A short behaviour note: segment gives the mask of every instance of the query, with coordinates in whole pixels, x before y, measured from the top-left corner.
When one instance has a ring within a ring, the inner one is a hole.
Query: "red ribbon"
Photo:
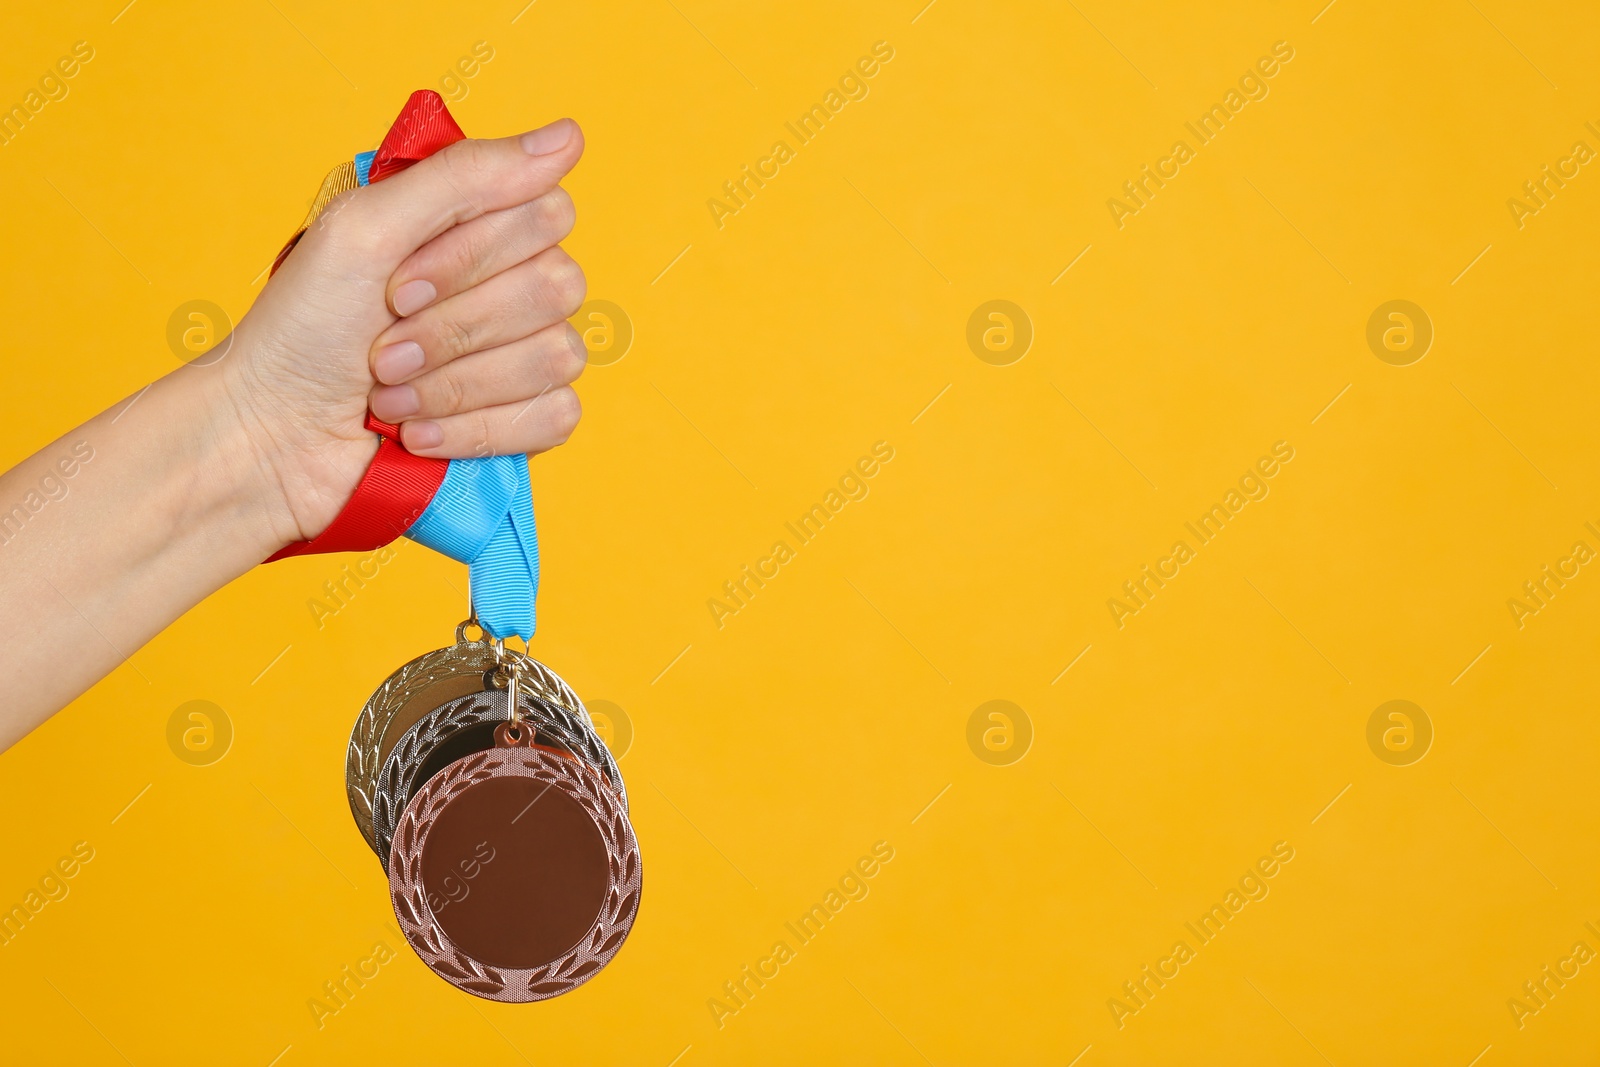
[[[305,554],[351,551],[368,551],[384,546],[404,534],[430,504],[444,478],[450,461],[412,455],[399,441],[398,427],[380,422],[369,412],[364,425],[381,436],[378,451],[348,502],[326,530],[313,539],[289,545],[269,558],[268,562]],[[420,90],[413,93],[386,135],[370,167],[368,184],[388,178],[465,136],[436,91]],[[273,266],[274,273],[303,235],[303,230],[289,241]]]
[[[380,146],[370,168],[368,183],[374,183],[399,172],[455,142],[465,139],[465,135],[448,111],[444,102],[436,91],[419,89],[412,94]]]

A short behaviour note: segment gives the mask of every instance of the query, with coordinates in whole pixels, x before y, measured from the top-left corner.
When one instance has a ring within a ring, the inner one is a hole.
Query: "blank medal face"
[[[509,744],[503,732],[493,749],[464,756],[444,768],[415,793],[398,820],[389,857],[390,888],[396,916],[409,943],[431,970],[457,987],[487,999],[524,1003],[560,995],[591,979],[616,955],[631,929],[640,901],[642,871],[636,839],[619,797],[600,770],[570,755],[529,744]]]
[[[595,926],[608,888],[606,847],[589,813],[567,794],[530,777],[490,778],[458,795],[436,818],[422,854],[422,881],[430,905],[442,930],[461,951],[477,960],[500,968],[530,969],[549,964],[572,949]]]

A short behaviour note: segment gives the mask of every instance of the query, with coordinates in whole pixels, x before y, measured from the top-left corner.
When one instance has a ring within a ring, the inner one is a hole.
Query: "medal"
[[[395,824],[417,789],[458,758],[495,747],[495,728],[511,720],[509,691],[490,688],[446,703],[424,715],[400,737],[385,760],[373,797],[372,823],[376,852],[387,863]],[[624,812],[628,809],[621,777],[608,749],[582,718],[519,685],[518,714],[523,726],[532,732],[532,742],[560,756],[580,759],[602,774],[606,787],[616,794]]]
[[[399,819],[389,861],[391,897],[403,934],[424,962],[452,985],[489,1000],[516,1002],[542,1000],[565,993],[591,978],[614,957],[629,933],[638,908],[642,876],[637,842],[620,800],[600,772],[582,760],[534,746],[530,729],[507,720],[495,728],[495,747],[454,760],[416,791]]]
[[[486,676],[500,666],[495,646],[484,633],[477,639],[469,639],[466,632],[477,624],[469,619],[456,627],[454,644],[414,659],[391,674],[370,697],[352,729],[346,760],[346,788],[353,816],[366,841],[383,857],[386,851],[378,847],[372,824],[373,795],[385,760],[403,734],[429,712],[454,699],[505,683],[504,673],[492,681]],[[542,698],[579,715],[588,724],[587,710],[567,684],[541,663],[507,648],[503,654],[521,661],[522,679]]]

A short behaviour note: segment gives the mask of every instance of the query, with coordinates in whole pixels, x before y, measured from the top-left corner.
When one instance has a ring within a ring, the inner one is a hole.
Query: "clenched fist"
[[[401,424],[401,442],[418,455],[446,458],[544,451],[565,441],[579,421],[580,405],[571,385],[586,364],[582,341],[566,320],[583,303],[586,281],[578,265],[558,246],[575,224],[572,199],[558,184],[582,155],[583,136],[574,122],[565,119],[514,138],[460,141],[382,182],[343,193],[318,216],[236,329],[226,358],[216,367],[232,412],[246,426],[260,472],[281,496],[276,528],[285,543],[316,537],[345,505],[377,447],[363,423],[368,407],[382,421]]]

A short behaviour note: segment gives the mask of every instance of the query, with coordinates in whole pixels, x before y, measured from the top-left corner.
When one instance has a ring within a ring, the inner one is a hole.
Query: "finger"
[[[405,384],[376,386],[368,399],[373,413],[381,421],[397,424],[413,419],[434,419],[507,403],[524,402],[577,380],[586,365],[586,352],[577,331],[565,320],[512,343],[456,359]]]
[[[560,186],[531,201],[489,213],[449,229],[412,253],[389,280],[388,303],[397,316],[410,316],[442,298],[453,296],[561,242],[570,234],[576,218],[571,197]]]
[[[572,315],[581,306],[587,289],[582,270],[560,247],[550,249],[469,289],[389,326],[374,343],[373,375],[381,383],[392,385],[408,381],[464,355],[502,345],[537,332]]]
[[[575,392],[570,386],[560,386],[528,401],[495,406],[433,420],[414,420],[401,425],[401,440],[408,450],[420,456],[442,458],[465,458],[491,455],[543,452],[566,442],[575,428],[581,415],[581,405]]]
[[[348,229],[363,236],[369,252],[380,261],[397,265],[414,251],[455,225],[535,199],[554,188],[581,156],[584,141],[576,122],[565,118],[520,136],[496,139],[467,139],[450,145],[398,174],[360,190],[344,214],[352,214],[362,222]]]

